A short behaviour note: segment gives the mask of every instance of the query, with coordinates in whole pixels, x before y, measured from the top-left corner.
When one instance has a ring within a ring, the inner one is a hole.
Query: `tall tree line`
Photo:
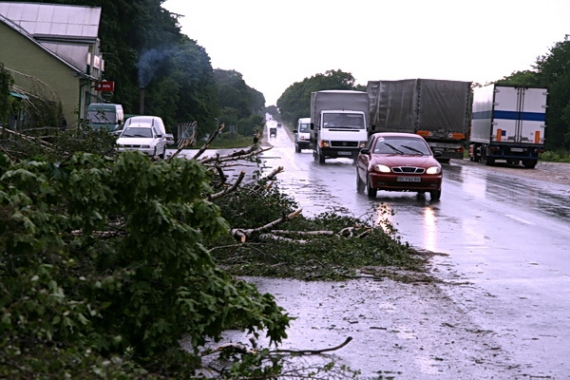
[[[167,125],[174,126],[181,122],[197,121],[201,135],[214,131],[216,120],[227,123],[225,119],[234,114],[238,115],[237,120],[232,119],[227,121],[247,124],[256,113],[261,114],[266,100],[261,93],[243,83],[235,82],[231,93],[240,98],[241,105],[229,97],[221,96],[220,87],[227,88],[232,86],[225,81],[218,82],[206,49],[189,37],[182,34],[178,20],[182,15],[174,14],[161,7],[165,0],[32,0],[28,2],[91,6],[102,7],[102,12],[99,33],[105,66],[104,79],[116,82],[116,90],[111,101],[123,104],[126,113],[133,114],[140,113],[141,89],[145,88],[144,113],[162,117]],[[236,76],[242,77],[240,73],[234,72]],[[254,118],[257,123],[262,117]]]
[[[310,102],[311,92],[323,90],[360,90],[362,89],[355,85],[355,80],[351,73],[340,71],[342,70],[327,70],[324,74],[320,73],[308,78],[304,78],[302,82],[296,82],[290,85],[283,93],[278,100],[277,104],[283,121],[293,124],[300,118],[310,117]]]

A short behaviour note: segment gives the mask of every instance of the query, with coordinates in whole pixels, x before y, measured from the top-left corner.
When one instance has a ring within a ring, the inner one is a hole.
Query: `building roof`
[[[53,37],[63,39],[86,39],[94,41],[97,39],[101,12],[101,7],[77,6],[39,3],[0,2],[0,14],[16,24],[27,32],[35,37]]]
[[[95,7],[37,3],[11,2],[0,2],[0,21],[2,21],[71,67],[77,72],[85,74],[90,45],[97,43],[99,25],[101,14],[101,7]]]

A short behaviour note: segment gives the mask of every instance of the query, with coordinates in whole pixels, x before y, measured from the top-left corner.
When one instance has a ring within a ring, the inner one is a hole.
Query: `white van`
[[[295,152],[300,153],[302,149],[313,149],[310,140],[310,128],[311,118],[299,118],[298,121],[297,128],[293,131],[295,135]]]
[[[124,122],[124,112],[121,104],[103,103],[92,103],[87,106],[86,117],[90,127],[95,130],[101,130],[105,129],[111,132],[121,130]]]
[[[137,116],[127,119],[124,128],[116,142],[117,147],[117,151],[122,152],[126,151],[137,150],[150,157],[154,157],[165,158],[166,148],[166,133],[164,123],[160,117],[152,116]]]

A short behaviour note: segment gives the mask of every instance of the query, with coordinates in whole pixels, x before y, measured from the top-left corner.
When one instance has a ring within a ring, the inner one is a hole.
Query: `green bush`
[[[557,151],[547,151],[545,152],[540,155],[540,159],[544,161],[557,162],[563,162],[570,163],[570,152],[563,150],[559,150]]]
[[[121,154],[114,163],[92,154],[78,153],[59,165],[40,160],[15,163],[0,153],[0,378],[18,379],[39,378],[125,378],[190,377],[200,365],[200,356],[180,350],[179,341],[185,337],[196,351],[208,339],[218,339],[226,328],[239,328],[255,331],[264,329],[273,342],[279,342],[283,338],[290,319],[268,294],[260,295],[254,286],[231,277],[217,267],[205,246],[228,232],[228,225],[217,206],[204,198],[209,192],[210,174],[199,162],[181,159],[153,162],[137,152]]]

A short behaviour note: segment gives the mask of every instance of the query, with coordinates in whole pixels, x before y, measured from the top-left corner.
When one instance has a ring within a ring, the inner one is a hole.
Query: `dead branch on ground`
[[[235,239],[242,242],[242,243],[249,239],[254,235],[259,233],[270,229],[274,226],[284,222],[292,219],[300,215],[303,209],[299,209],[287,215],[283,215],[282,217],[271,222],[263,226],[251,229],[233,229],[229,232]]]
[[[233,185],[217,193],[209,195],[207,199],[211,201],[224,196],[236,190],[239,186],[245,177],[245,172],[241,171],[237,179]],[[224,176],[225,178],[225,173]]]
[[[326,352],[330,352],[338,350],[346,346],[353,338],[349,336],[344,342],[339,345],[323,349],[306,349],[300,350],[282,349],[278,349],[270,351],[269,352],[270,355],[288,353],[298,355],[316,355],[321,354]],[[256,349],[258,347],[252,342],[253,346],[253,350],[245,345],[237,343],[224,344],[212,350],[207,350],[200,354],[203,357],[215,354],[218,352],[230,351],[238,353],[247,354],[254,354],[258,352]]]

